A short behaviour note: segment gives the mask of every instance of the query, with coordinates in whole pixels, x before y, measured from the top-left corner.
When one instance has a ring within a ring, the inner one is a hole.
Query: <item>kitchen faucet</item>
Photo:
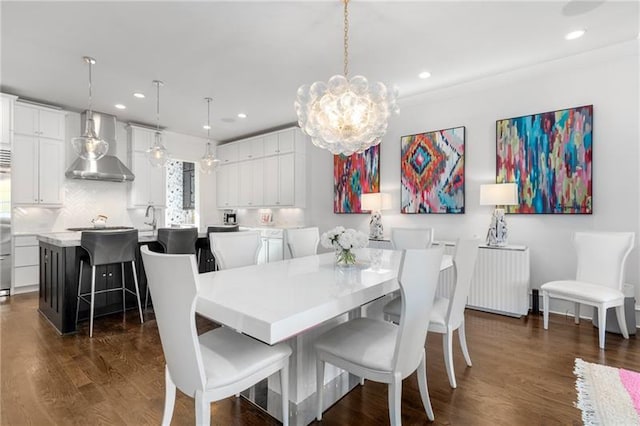
[[[146,219],[147,217],[148,219],[150,210],[151,210],[152,214],[152,218],[150,222],[143,222],[146,224],[152,226],[153,231],[155,231],[157,226],[156,212],[156,208],[152,205],[148,205],[146,209],[145,216]]]

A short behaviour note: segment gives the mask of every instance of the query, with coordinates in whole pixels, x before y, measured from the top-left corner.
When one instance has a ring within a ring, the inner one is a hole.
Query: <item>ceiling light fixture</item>
[[[122,110],[126,109],[126,106],[122,104],[115,104],[115,108]]]
[[[247,114],[243,113],[239,113],[238,115],[237,113],[237,117],[242,118],[240,119],[244,119],[247,118]]]
[[[586,30],[582,29],[574,31],[573,31],[566,34],[565,37],[566,40],[574,40],[579,38],[583,36],[586,32]]]
[[[203,124],[203,129],[208,130],[212,129],[210,128],[212,127],[208,124],[204,125]]]
[[[82,158],[86,160],[97,160],[103,157],[108,152],[109,144],[105,141],[99,138],[95,130],[95,125],[93,120],[92,103],[92,67],[97,61],[93,58],[86,56],[82,58],[89,66],[89,86],[88,109],[86,116],[85,130],[82,136],[76,137],[72,139],[72,145],[76,153]]]
[[[328,150],[334,154],[348,155],[365,150],[371,146],[379,144],[388,127],[388,119],[391,113],[397,114],[399,110],[396,101],[397,95],[396,90],[390,90],[381,82],[369,83],[365,77],[358,75],[348,79],[348,31],[349,27],[348,12],[348,0],[344,0],[344,75],[335,75],[329,79],[327,83],[318,80],[309,86],[305,84],[298,89],[295,105],[299,125],[305,134],[309,135],[314,145]]]
[[[426,79],[430,77],[431,77],[431,73],[427,71],[423,71],[417,76],[421,79]]]
[[[134,95],[133,96],[137,98],[141,99],[145,98],[145,95],[143,93],[137,92],[132,94]]]
[[[160,87],[164,85],[163,81],[153,80],[153,84],[156,85],[157,98],[156,121],[156,129],[153,146],[146,151],[148,159],[153,167],[163,167],[167,162],[169,157],[167,149],[163,146],[161,142],[160,121],[159,117],[160,113]]]
[[[212,172],[219,160],[215,158],[214,154],[211,151],[211,146],[210,131],[211,127],[210,122],[210,104],[213,98],[207,97],[205,99],[207,103],[207,125],[202,127],[207,128],[207,139],[206,150],[204,156],[200,160],[201,171],[206,174],[210,174]]]

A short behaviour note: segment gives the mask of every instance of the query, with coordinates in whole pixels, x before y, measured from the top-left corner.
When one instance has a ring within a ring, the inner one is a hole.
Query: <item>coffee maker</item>
[[[226,209],[223,213],[223,218],[224,224],[231,225],[235,225],[237,222],[237,214],[235,210],[230,209]]]

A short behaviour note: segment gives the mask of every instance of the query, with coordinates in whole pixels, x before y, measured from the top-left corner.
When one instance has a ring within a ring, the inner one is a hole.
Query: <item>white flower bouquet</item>
[[[334,248],[336,255],[336,260],[338,264],[348,265],[352,265],[356,263],[355,253],[351,250],[359,248],[363,248],[367,246],[369,241],[367,234],[353,229],[346,229],[342,226],[338,226],[322,234],[320,241],[322,246],[326,248]]]

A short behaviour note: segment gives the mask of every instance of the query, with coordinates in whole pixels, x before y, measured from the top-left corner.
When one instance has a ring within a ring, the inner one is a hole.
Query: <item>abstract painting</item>
[[[337,155],[334,156],[334,213],[363,213],[360,204],[360,195],[363,193],[372,193],[379,192],[380,184],[380,145],[376,145],[369,148],[362,153],[353,154],[349,156]]]
[[[592,147],[593,105],[572,108],[496,121],[496,183],[513,182],[518,184],[519,205],[506,207],[508,213],[557,214],[592,214]]]
[[[401,138],[401,213],[464,213],[465,189],[464,163],[465,137],[465,126],[406,136]]]

